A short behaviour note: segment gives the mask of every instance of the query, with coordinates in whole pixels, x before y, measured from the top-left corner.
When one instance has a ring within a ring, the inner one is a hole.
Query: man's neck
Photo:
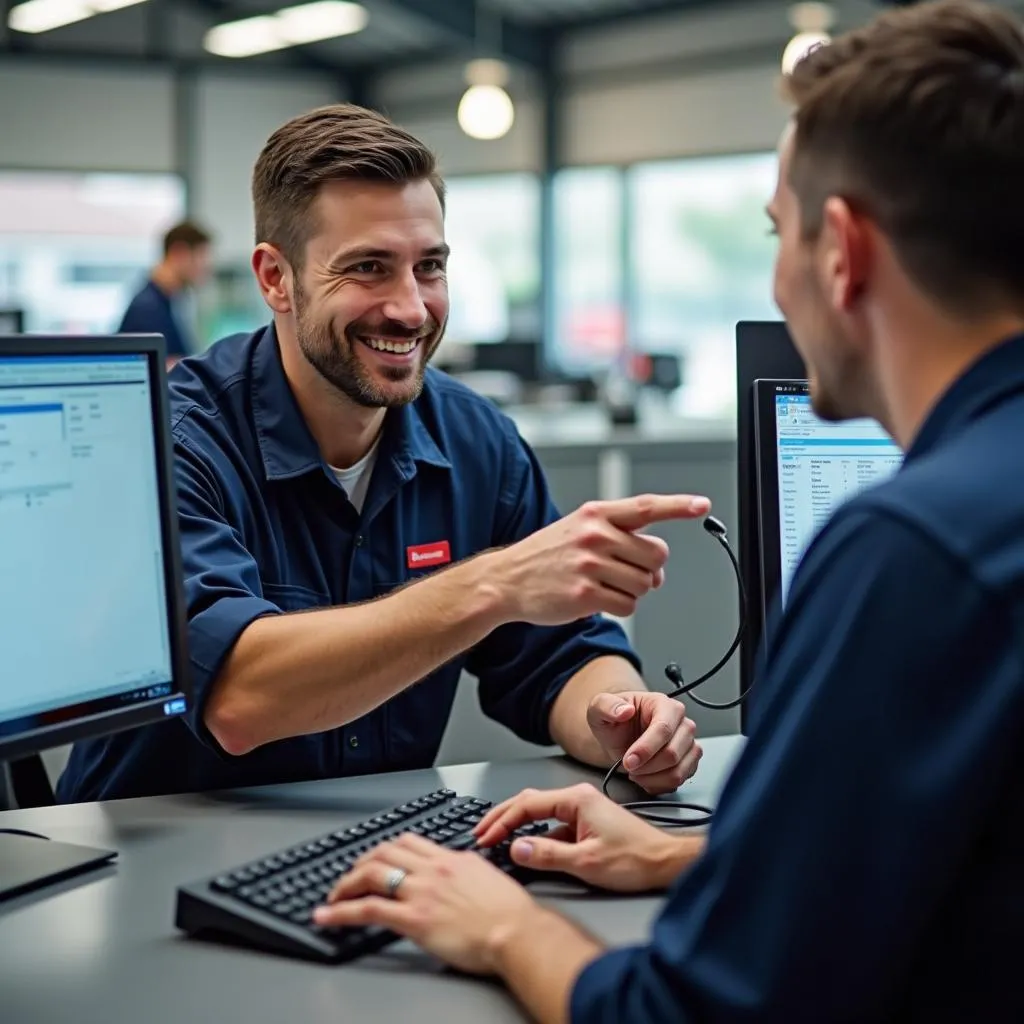
[[[386,408],[368,408],[358,405],[327,382],[300,354],[297,343],[280,342],[281,329],[278,325],[279,344],[284,372],[304,419],[326,462],[335,469],[346,469],[355,464],[369,452],[378,438],[383,427]]]
[[[902,449],[908,449],[939,400],[968,369],[989,351],[1015,335],[1024,333],[1024,317],[1007,314],[967,323],[952,323],[948,318],[936,317],[929,322],[922,321],[900,331],[906,341],[895,344],[886,344],[879,356],[880,397],[885,413],[878,417]]]
[[[173,296],[182,290],[182,283],[176,271],[165,262],[161,262],[152,270],[151,279],[166,296]]]

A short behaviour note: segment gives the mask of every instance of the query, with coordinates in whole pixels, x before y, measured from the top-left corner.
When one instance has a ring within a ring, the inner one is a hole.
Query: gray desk
[[[553,787],[599,777],[561,758],[456,766],[436,770],[193,796],[143,799],[0,813],[0,827],[34,830],[56,839],[117,848],[118,865],[0,906],[0,1019],[5,1024],[234,1024],[316,1024],[353,1021],[471,1024],[524,1020],[521,1011],[499,986],[450,973],[407,943],[394,944],[385,954],[333,968],[184,938],[173,927],[174,887],[274,848],[350,823],[440,785],[498,801],[526,786]],[[612,944],[642,939],[661,902],[654,898],[585,896],[549,887],[544,897]],[[680,793],[699,802],[713,802],[742,743],[738,736],[709,739],[698,775]]]

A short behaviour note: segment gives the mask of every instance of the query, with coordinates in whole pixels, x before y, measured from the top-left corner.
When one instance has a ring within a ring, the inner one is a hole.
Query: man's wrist
[[[485,633],[516,619],[509,589],[503,585],[497,551],[488,551],[454,565],[448,575],[456,579],[460,590],[467,595],[468,613],[473,620],[483,625]]]
[[[552,918],[557,916],[540,905],[531,901],[530,905],[524,908],[521,913],[505,918],[493,928],[485,940],[486,959],[493,973],[504,978],[523,947],[531,944],[532,937],[542,933]]]
[[[660,834],[660,842],[653,845],[646,857],[648,876],[651,880],[654,888],[662,889],[667,888],[698,858],[704,849],[705,839],[703,835],[695,834],[676,836]]]

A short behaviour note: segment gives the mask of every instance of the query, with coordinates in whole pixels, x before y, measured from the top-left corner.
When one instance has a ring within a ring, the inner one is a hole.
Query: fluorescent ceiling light
[[[141,0],[29,0],[12,8],[9,13],[7,24],[10,29],[25,33],[41,33],[109,11],[141,2]]]
[[[103,13],[136,4],[143,0],[29,0],[10,9],[7,25],[13,30],[25,33],[41,33]]]
[[[208,31],[204,39],[204,47],[207,51],[225,57],[245,57],[354,33],[363,29],[368,21],[367,11],[360,4],[343,0],[317,0],[317,2],[282,9],[273,14],[249,18],[216,26]]]

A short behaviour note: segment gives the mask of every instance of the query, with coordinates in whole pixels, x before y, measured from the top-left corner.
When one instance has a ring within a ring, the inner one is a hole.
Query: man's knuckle
[[[670,739],[675,733],[675,726],[670,721],[663,719],[658,719],[653,725],[653,731],[658,737],[664,740]]]
[[[653,512],[656,507],[656,501],[653,495],[649,494],[642,494],[635,497],[635,507],[638,512],[643,515],[647,515]]]

